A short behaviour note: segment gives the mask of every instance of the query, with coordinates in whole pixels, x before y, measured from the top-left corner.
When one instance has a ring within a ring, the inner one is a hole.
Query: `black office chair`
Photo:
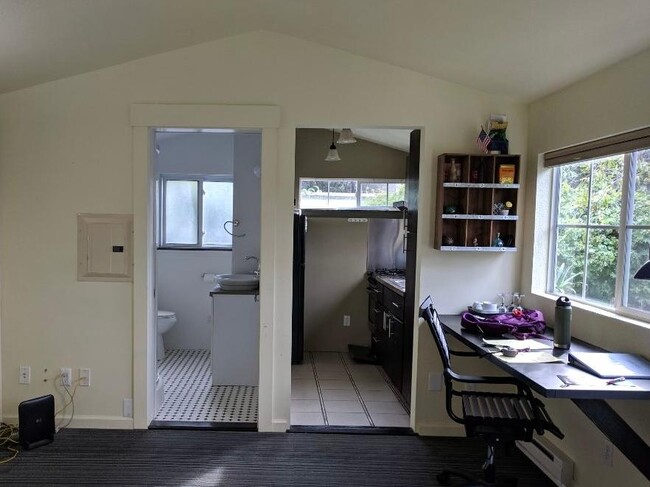
[[[459,352],[450,350],[437,312],[433,306],[431,297],[427,297],[420,307],[420,316],[427,322],[432,333],[441,357],[443,366],[446,392],[446,409],[449,416],[456,422],[464,425],[467,437],[479,436],[486,439],[488,446],[487,458],[483,465],[484,481],[474,479],[466,474],[450,470],[446,470],[437,475],[437,480],[442,485],[448,485],[452,475],[472,482],[466,485],[494,485],[495,479],[494,451],[497,443],[511,443],[516,440],[531,441],[534,431],[541,435],[547,430],[562,440],[564,436],[548,415],[542,402],[534,397],[529,387],[514,377],[489,377],[464,375],[458,374],[451,369],[450,355],[463,356],[480,356],[474,352]],[[516,386],[518,393],[500,393],[454,390],[454,382],[469,384],[507,384]],[[462,405],[462,415],[456,414],[453,407],[453,397],[460,397]],[[516,480],[511,479],[504,485],[516,485]]]

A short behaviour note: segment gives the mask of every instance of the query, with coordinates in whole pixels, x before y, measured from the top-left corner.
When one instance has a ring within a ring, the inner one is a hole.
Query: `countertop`
[[[214,289],[210,291],[210,296],[221,295],[259,295],[259,288],[254,290],[228,290],[222,289],[218,284]]]
[[[404,296],[405,292],[405,278],[403,277],[378,276],[375,276],[377,281],[383,285],[396,292],[402,296]]]

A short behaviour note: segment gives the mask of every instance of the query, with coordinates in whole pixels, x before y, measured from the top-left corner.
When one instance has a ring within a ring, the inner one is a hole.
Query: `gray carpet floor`
[[[15,460],[0,467],[0,484],[37,486],[72,485],[171,486],[436,486],[436,473],[443,468],[453,468],[479,474],[485,451],[484,443],[475,439],[376,435],[159,430],[131,431],[70,429],[59,432],[52,444],[30,451],[21,451]],[[518,449],[514,448],[506,454],[498,453],[499,474],[518,477],[520,487],[553,487],[552,483]]]

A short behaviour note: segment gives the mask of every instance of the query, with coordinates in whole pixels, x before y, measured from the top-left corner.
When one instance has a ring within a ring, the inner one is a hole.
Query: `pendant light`
[[[341,159],[339,155],[336,147],[334,143],[335,132],[333,128],[332,131],[332,142],[329,148],[329,150],[327,155],[325,159],[326,162],[333,162],[340,161]]]
[[[356,143],[357,141],[351,129],[349,128],[343,128],[341,132],[337,141],[337,144],[349,144]]]

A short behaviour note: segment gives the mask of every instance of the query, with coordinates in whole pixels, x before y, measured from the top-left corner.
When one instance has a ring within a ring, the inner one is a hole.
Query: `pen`
[[[606,384],[608,385],[612,385],[626,380],[625,377],[619,377],[607,381]]]

